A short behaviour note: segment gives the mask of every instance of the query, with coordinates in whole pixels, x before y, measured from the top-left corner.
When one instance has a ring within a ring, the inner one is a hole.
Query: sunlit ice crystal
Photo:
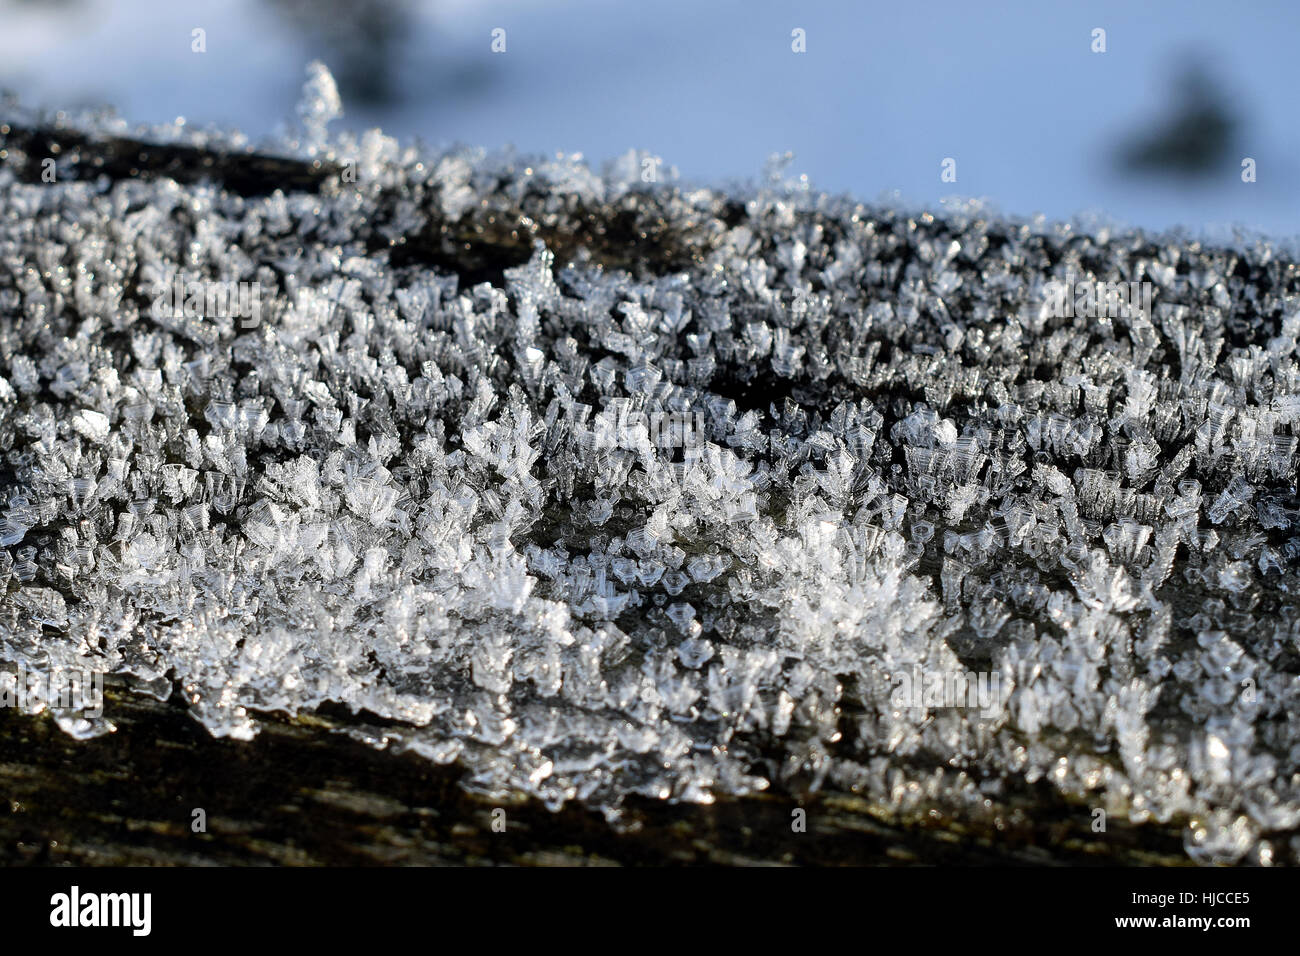
[[[298,117],[305,135],[304,146],[309,154],[316,154],[326,145],[328,124],[342,116],[343,106],[334,78],[324,64],[314,60],[307,68],[307,77],[297,109]]]
[[[246,740],[273,716],[342,708],[358,716],[347,732],[372,744],[460,765],[476,792],[532,794],[554,808],[573,800],[615,816],[630,795],[699,802],[771,788],[853,790],[889,813],[979,813],[994,790],[1044,782],[1071,801],[1126,810],[1134,824],[1181,827],[1194,860],[1238,863],[1293,852],[1285,831],[1299,821],[1300,732],[1288,716],[1300,703],[1290,664],[1300,632],[1295,436],[1300,410],[1292,252],[1266,243],[1229,248],[1177,239],[1028,226],[973,208],[938,215],[826,197],[778,173],[756,190],[715,190],[639,175],[656,156],[632,152],[599,174],[575,157],[406,148],[379,133],[331,134],[342,107],[327,70],[311,66],[292,153],[358,174],[240,196],[217,173],[196,184],[149,176],[39,184],[0,165],[0,669],[95,666],[165,699],[176,689],[209,732]],[[1085,259],[1097,276],[1147,274],[1161,287],[1149,322],[1096,321],[1042,309],[1044,284]],[[182,272],[194,283],[258,282],[260,323],[155,315],[128,293]],[[430,233],[491,238],[492,261],[431,250]],[[108,717],[50,710],[76,736],[108,731]],[[204,149],[244,148],[239,138],[212,136]]]

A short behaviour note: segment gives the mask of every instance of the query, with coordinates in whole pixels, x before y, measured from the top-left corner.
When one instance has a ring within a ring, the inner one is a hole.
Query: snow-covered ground
[[[660,0],[648,4],[601,0],[439,0],[414,4],[386,61],[399,97],[383,106],[348,101],[346,123],[438,143],[458,141],[493,147],[512,143],[526,152],[580,152],[597,162],[636,147],[653,151],[691,180],[717,183],[755,177],[771,152],[794,151],[793,173],[807,173],[814,187],[872,199],[895,189],[903,201],[936,206],[950,194],[990,198],[1003,212],[1066,218],[1091,209],[1137,225],[1203,227],[1239,223],[1285,236],[1300,230],[1293,94],[1299,78],[1293,48],[1300,31],[1300,5],[1256,2],[1247,9],[1222,3],[1108,0],[1080,4],[1000,3],[996,9],[952,0],[887,4],[835,0],[798,4],[760,0]],[[307,60],[335,58],[283,13],[293,3],[258,0],[0,0],[0,85],[16,91],[24,103],[57,107],[111,102],[128,120],[234,124],[257,137],[291,115]],[[1205,63],[1242,122],[1239,141],[1221,171],[1199,181],[1123,176],[1112,163],[1115,149],[1130,133],[1159,123],[1168,111],[1168,82],[1176,67],[1191,61]],[[1238,166],[1243,155],[1257,160],[1258,182],[1243,184]],[[940,166],[947,156],[957,160],[957,183],[941,182]],[[1107,53],[1091,52],[1093,28],[1107,30]],[[791,52],[791,30],[806,30],[807,53]],[[206,30],[206,54],[191,52],[191,30]],[[492,29],[506,30],[506,53],[491,53]],[[321,13],[307,27],[327,25],[336,13]]]

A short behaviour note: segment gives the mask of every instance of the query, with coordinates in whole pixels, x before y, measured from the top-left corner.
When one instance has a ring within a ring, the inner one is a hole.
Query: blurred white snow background
[[[59,109],[105,104],[132,122],[186,121],[240,128],[256,140],[292,116],[306,62],[319,56],[340,80],[348,128],[372,128],[438,145],[459,142],[493,148],[511,144],[528,153],[582,153],[595,164],[641,147],[662,157],[689,181],[716,184],[756,178],[771,153],[793,151],[790,175],[806,174],[815,189],[939,208],[947,196],[984,197],[1003,213],[1066,219],[1081,213],[1154,229],[1182,225],[1213,236],[1236,224],[1284,238],[1300,232],[1295,94],[1300,4],[1095,0],[1086,4],[911,2],[903,4],[834,0],[797,4],[767,0],[658,0],[654,3],[589,0],[0,0],[0,84],[27,105]],[[1201,137],[1160,150],[1161,128],[1179,122],[1178,77],[1195,72],[1221,104],[1226,131],[1192,111],[1181,123]],[[1156,140],[1144,170],[1117,159],[1143,134]],[[1241,160],[1256,160],[1258,182],[1242,183]],[[791,30],[806,30],[807,53],[791,52]],[[956,159],[957,182],[940,181],[941,162]],[[506,30],[506,53],[491,53],[492,30]],[[206,53],[191,52],[193,29],[205,30]],[[1092,52],[1094,28],[1106,30],[1106,53]]]

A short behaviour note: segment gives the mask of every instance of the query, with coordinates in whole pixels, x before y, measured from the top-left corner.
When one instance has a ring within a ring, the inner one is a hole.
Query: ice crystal
[[[597,175],[577,159],[406,150],[378,134],[327,136],[339,108],[329,73],[314,66],[301,115],[308,157],[331,157],[356,175],[251,190],[149,174],[39,180],[39,159],[14,144],[0,172],[0,656],[35,669],[86,662],[163,697],[176,688],[212,734],[249,738],[265,716],[340,704],[386,722],[350,728],[360,739],[466,769],[466,786],[618,811],[629,794],[697,802],[774,787],[851,789],[900,815],[933,806],[975,814],[1002,782],[1043,781],[1082,806],[1185,826],[1188,854],[1208,862],[1263,858],[1300,819],[1300,606],[1297,602],[1300,271],[1280,250],[1029,226],[956,207],[943,218],[831,199],[779,178],[746,195],[641,181],[636,152]],[[1152,316],[1060,317],[1044,306],[1046,285],[1067,275],[1155,284]],[[150,291],[182,272],[190,282],[258,283],[261,323],[156,313]],[[945,692],[974,672],[997,678],[1000,692],[971,708]],[[80,734],[108,731],[104,721],[66,725]]]

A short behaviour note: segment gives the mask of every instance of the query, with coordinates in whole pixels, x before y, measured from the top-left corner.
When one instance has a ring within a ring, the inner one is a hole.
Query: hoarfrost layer
[[[615,816],[629,794],[696,802],[770,787],[851,789],[900,814],[932,807],[965,814],[1041,780],[1086,809],[1186,826],[1188,852],[1202,861],[1294,860],[1300,812],[1300,613],[1296,601],[1300,303],[1296,263],[1262,242],[1224,250],[1184,240],[1002,222],[972,209],[939,219],[822,196],[778,179],[746,195],[641,182],[656,159],[632,153],[600,175],[575,159],[405,150],[381,135],[328,137],[339,104],[327,73],[313,72],[298,151],[320,182],[271,192],[206,182],[105,174],[65,156],[57,183],[41,181],[41,153],[12,140],[0,174],[0,656],[33,669],[93,665],[164,697],[177,687],[213,735],[251,738],[261,716],[344,704],[360,716],[350,732],[374,744],[465,767],[467,787],[585,803]],[[153,307],[175,280],[257,286],[259,323]],[[1154,308],[1113,314],[1052,308],[1054,282],[1151,282]],[[973,676],[990,684],[978,706],[901,688],[960,687]],[[174,129],[158,141],[234,152],[238,142]],[[111,725],[54,708],[63,729],[87,737]]]

